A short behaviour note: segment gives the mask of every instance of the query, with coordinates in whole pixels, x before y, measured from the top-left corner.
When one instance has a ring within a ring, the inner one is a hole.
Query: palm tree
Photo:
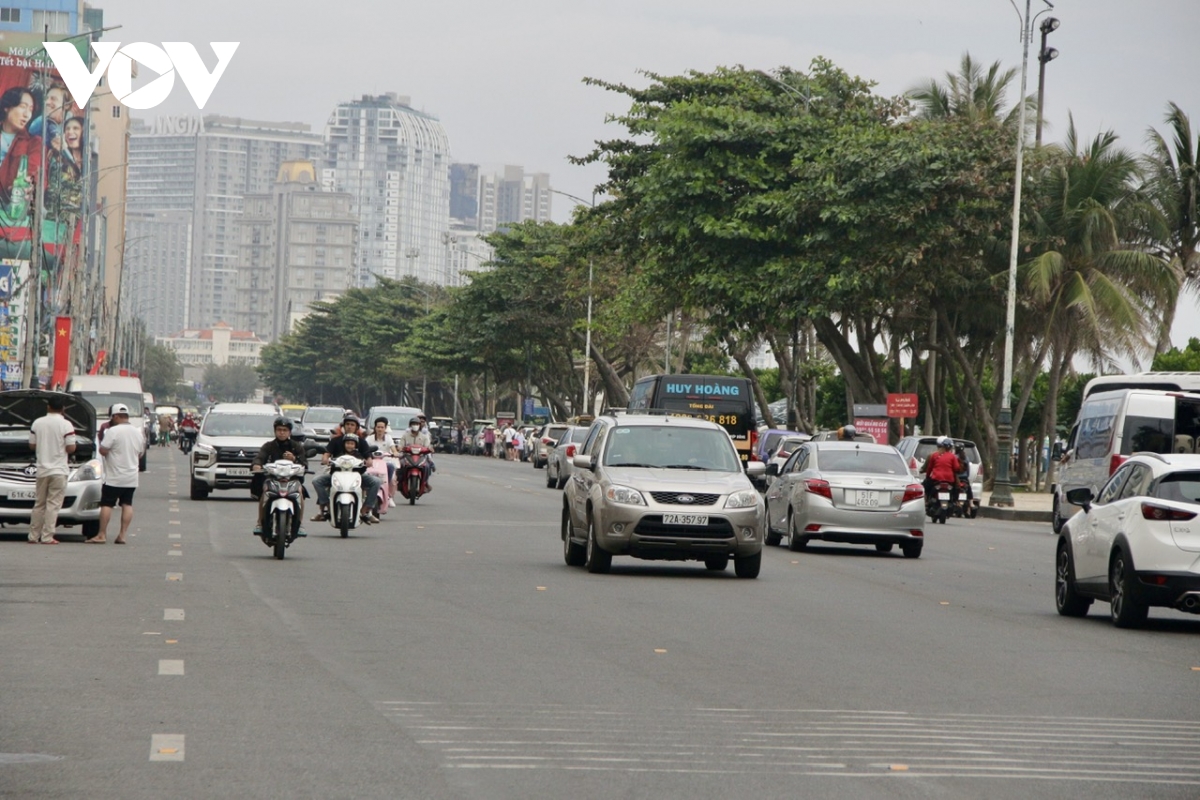
[[[1172,134],[1171,144],[1152,127],[1148,132],[1149,154],[1142,160],[1146,176],[1144,188],[1154,212],[1146,221],[1144,244],[1171,265],[1178,279],[1178,288],[1200,288],[1200,220],[1198,216],[1198,200],[1200,196],[1200,138],[1194,139],[1189,117],[1173,102],[1168,104],[1165,120]],[[1176,313],[1177,294],[1163,309],[1155,353],[1163,353],[1171,348],[1170,333]]]
[[[944,84],[932,78],[927,84],[914,88],[907,93],[917,106],[916,116],[926,118],[963,117],[979,120],[995,120],[1007,127],[1015,126],[1019,117],[1019,106],[1015,105],[1006,110],[1006,98],[1009,88],[1017,74],[1016,68],[1002,70],[1000,61],[993,62],[986,70],[966,52],[962,57],[958,74],[947,71]],[[1027,111],[1036,108],[1036,97],[1026,98]]]

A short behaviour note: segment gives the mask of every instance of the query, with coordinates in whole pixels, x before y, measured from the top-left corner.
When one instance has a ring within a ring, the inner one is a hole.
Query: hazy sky
[[[584,75],[633,84],[646,82],[638,70],[672,74],[736,64],[767,70],[783,65],[804,69],[819,54],[851,73],[876,81],[879,93],[898,94],[927,79],[956,69],[964,51],[983,62],[1020,67],[1019,18],[1010,0],[639,0],[518,0],[514,2],[346,0],[340,2],[93,0],[105,13],[105,26],[122,25],[106,37],[118,41],[188,41],[197,44],[210,67],[214,62],[208,41],[237,41],[242,43],[203,112],[262,119],[309,122],[318,132],[337,103],[365,93],[395,92],[412,97],[413,105],[439,117],[448,132],[455,160],[496,166],[508,163],[550,173],[554,188],[585,198],[603,178],[602,170],[568,165],[566,156],[587,154],[594,140],[620,134],[604,117],[624,110],[623,97],[581,84]],[[1070,111],[1083,137],[1112,128],[1127,148],[1142,151],[1148,126],[1160,127],[1169,99],[1183,107],[1200,133],[1200,0],[1058,0],[1052,13],[1062,24],[1049,40],[1061,55],[1046,68],[1046,141],[1062,137]],[[1200,333],[1200,311],[1193,297],[1181,309],[1175,332],[1179,343]],[[171,98],[152,113],[197,113],[187,92],[178,80]],[[1031,47],[1028,92],[1036,92],[1038,36]],[[568,219],[571,201],[555,196],[555,219]],[[1034,14],[1046,5],[1034,0]]]

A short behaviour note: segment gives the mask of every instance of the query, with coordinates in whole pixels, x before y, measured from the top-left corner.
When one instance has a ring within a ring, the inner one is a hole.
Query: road
[[[509,798],[556,797],[1198,797],[1200,789],[1200,618],[1155,609],[1145,631],[1114,630],[1101,603],[1084,620],[1059,618],[1053,608],[1053,545],[1048,526],[976,520],[931,527],[919,561],[854,547],[769,548],[758,581],[706,572],[703,567],[616,559],[611,574],[596,576],[563,565],[558,535],[561,498],[530,465],[442,455],[432,494],[343,540],[320,523],[278,563],[249,531],[255,506],[241,496],[218,493],[205,503],[187,500],[187,461],[176,451],[155,450],[137,497],[136,534],[129,545],[27,547],[22,532],[0,532],[0,797]]]

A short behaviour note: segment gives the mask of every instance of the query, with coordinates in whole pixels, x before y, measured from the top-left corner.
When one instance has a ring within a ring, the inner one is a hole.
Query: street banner
[[[0,259],[0,387],[7,390],[21,388],[23,372],[21,368],[22,356],[21,345],[23,341],[22,333],[27,299],[30,293],[26,285],[30,270],[28,261],[16,259]]]
[[[70,357],[71,349],[72,319],[67,316],[58,316],[55,321],[54,338],[53,372],[50,383],[51,388],[57,390],[65,390],[71,369]]]
[[[914,393],[888,393],[887,398],[886,415],[891,418],[913,419],[918,416],[918,395]]]
[[[890,439],[889,430],[889,421],[885,418],[871,418],[859,417],[855,419],[854,425],[858,432],[870,434],[875,439],[876,443],[884,444],[888,444]]]

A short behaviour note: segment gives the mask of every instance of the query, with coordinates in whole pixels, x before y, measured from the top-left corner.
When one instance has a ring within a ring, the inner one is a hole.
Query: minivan
[[[1127,458],[1136,452],[1169,453],[1195,453],[1200,436],[1200,393],[1143,389],[1120,389],[1093,393],[1084,400],[1068,440],[1065,454],[1060,465],[1052,503],[1053,527],[1057,533],[1070,515],[1066,495],[1070,490],[1087,487],[1097,496],[1101,487]]]
[[[129,409],[129,424],[140,430],[146,431],[148,421],[145,409],[145,393],[139,378],[127,376],[99,375],[77,375],[69,378],[67,392],[88,402],[95,409],[98,425],[109,421],[109,409],[116,404],[125,404]],[[139,459],[139,471],[143,472],[147,469],[146,453]]]

